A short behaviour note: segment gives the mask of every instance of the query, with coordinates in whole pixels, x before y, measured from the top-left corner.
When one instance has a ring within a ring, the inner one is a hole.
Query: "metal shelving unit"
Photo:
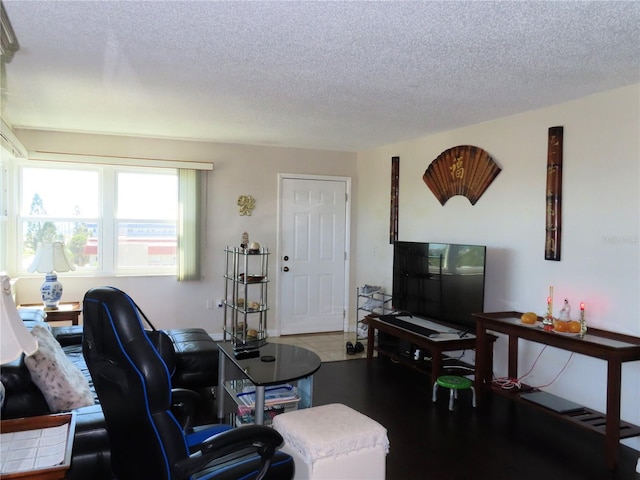
[[[391,294],[386,294],[382,289],[369,293],[363,293],[366,291],[365,287],[357,287],[356,318],[357,322],[356,327],[356,341],[366,340],[367,336],[366,331],[367,326],[362,323],[362,319],[370,313],[374,313],[382,315],[393,313],[392,298]]]
[[[223,333],[225,342],[230,339],[234,345],[234,349],[238,351],[256,350],[267,343],[268,279],[268,266],[269,252],[265,247],[255,251],[237,247],[225,247],[225,297],[223,301],[224,307]]]

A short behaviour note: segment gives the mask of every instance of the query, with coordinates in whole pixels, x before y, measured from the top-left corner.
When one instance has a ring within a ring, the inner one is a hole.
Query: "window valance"
[[[212,171],[214,162],[187,161],[145,158],[110,156],[88,155],[84,154],[64,153],[36,151],[28,151],[28,157],[30,160],[63,162],[83,164],[96,164],[126,166],[169,168]]]

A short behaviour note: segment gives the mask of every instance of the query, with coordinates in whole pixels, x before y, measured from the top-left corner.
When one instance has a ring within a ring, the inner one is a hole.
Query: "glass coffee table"
[[[219,350],[219,369],[217,395],[217,415],[219,420],[223,420],[225,416],[225,402],[227,393],[237,402],[239,390],[238,386],[251,386],[250,392],[255,394],[255,424],[264,424],[265,391],[271,386],[279,385],[291,382],[297,382],[297,389],[299,397],[298,408],[307,408],[311,406],[313,389],[313,375],[321,366],[320,357],[312,351],[292,345],[272,343],[268,343],[259,349],[259,355],[252,358],[236,357],[232,342],[222,342],[218,344]]]

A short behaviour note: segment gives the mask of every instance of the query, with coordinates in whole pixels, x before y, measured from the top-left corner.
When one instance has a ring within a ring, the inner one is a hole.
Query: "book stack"
[[[265,390],[264,424],[268,425],[275,416],[284,412],[296,409],[300,398],[296,387],[289,384],[282,384],[266,387]],[[242,391],[237,393],[238,404],[236,422],[238,426],[255,424],[255,387],[249,386],[243,388]]]

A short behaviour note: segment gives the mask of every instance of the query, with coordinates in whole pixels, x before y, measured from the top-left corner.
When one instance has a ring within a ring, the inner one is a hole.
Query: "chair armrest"
[[[182,388],[172,388],[172,402],[171,409],[185,432],[191,429],[197,405],[201,400],[200,395],[194,391]]]
[[[279,432],[270,427],[258,425],[251,425],[245,427],[232,429],[211,437],[204,442],[201,447],[201,451],[205,454],[213,452],[219,455],[224,455],[248,447],[255,447],[262,457],[261,450],[272,449],[270,456],[272,456],[276,449],[283,443],[283,439]]]
[[[201,400],[200,394],[192,390],[183,388],[172,388],[172,403],[181,402],[187,402],[196,403]]]
[[[232,453],[244,450],[251,449],[260,455],[264,471],[269,464],[276,450],[283,442],[282,436],[275,430],[266,426],[252,425],[228,430],[209,438],[202,443],[200,450],[189,457],[176,463],[173,468],[178,478],[187,478],[218,460]]]

